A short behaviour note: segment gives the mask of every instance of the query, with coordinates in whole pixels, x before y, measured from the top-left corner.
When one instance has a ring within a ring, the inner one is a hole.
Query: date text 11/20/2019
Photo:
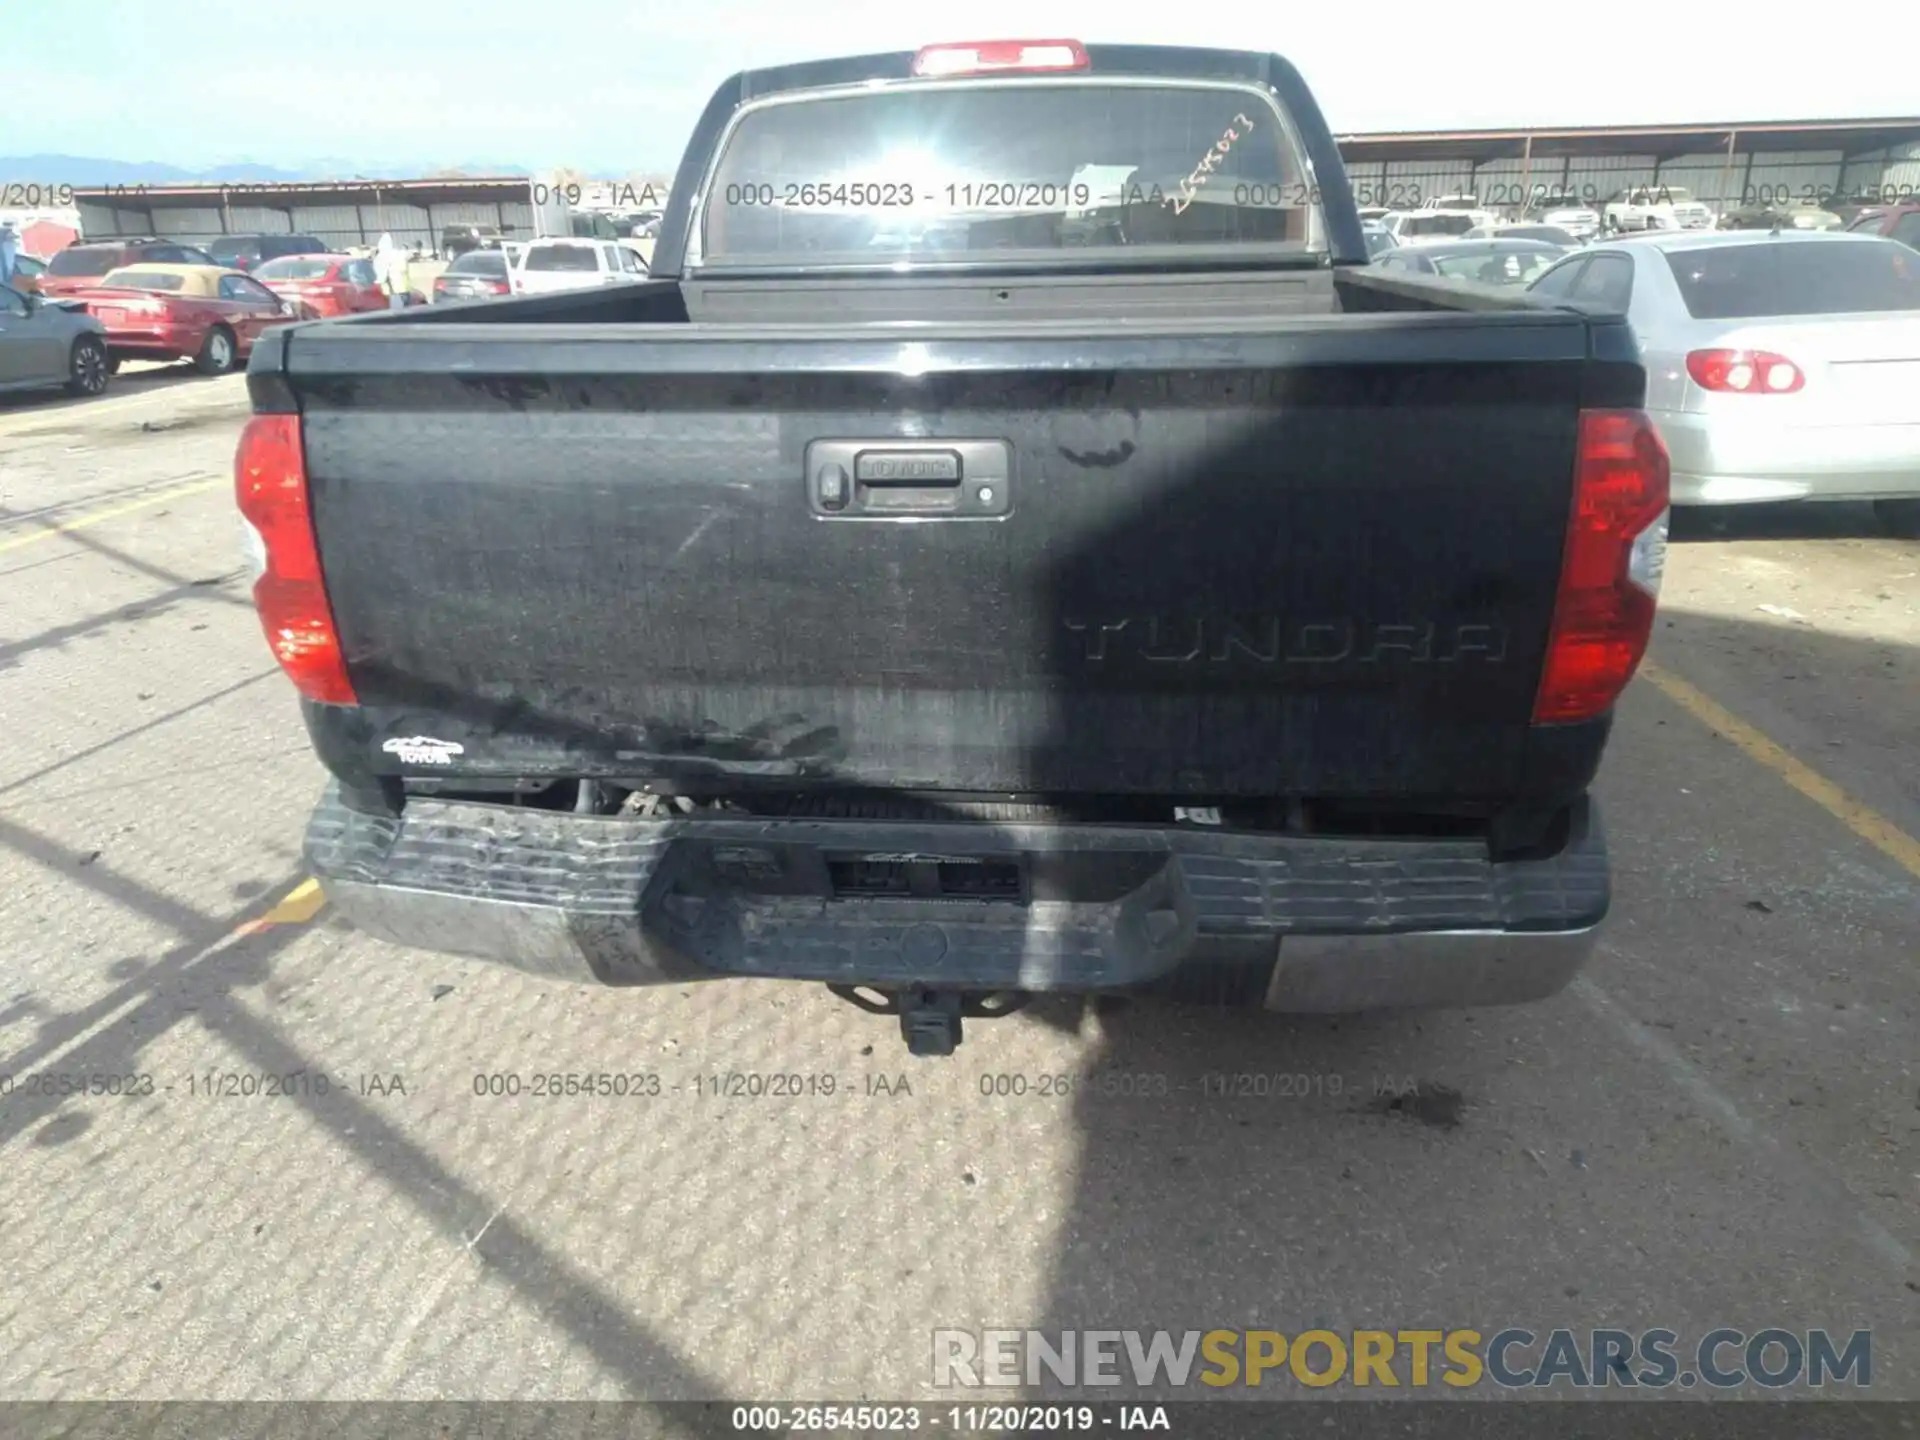
[[[923,1429],[994,1434],[1033,1432],[1053,1434],[1078,1431],[1170,1431],[1172,1427],[1164,1405],[1115,1404],[1103,1406],[1013,1403],[964,1405],[927,1409],[914,1405],[745,1405],[732,1408],[731,1429],[744,1433],[829,1431],[874,1433],[915,1432]]]

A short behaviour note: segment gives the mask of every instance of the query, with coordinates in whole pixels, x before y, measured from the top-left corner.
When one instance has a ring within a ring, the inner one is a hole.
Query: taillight
[[[1805,375],[1795,363],[1783,356],[1763,350],[1717,348],[1692,351],[1686,356],[1686,369],[1696,384],[1713,393],[1764,394],[1783,394],[1796,392],[1804,387]]]
[[[318,702],[357,706],[325,588],[312,521],[299,417],[287,415],[256,415],[243,428],[236,457],[236,492],[239,509],[248,529],[255,574],[254,601],[275,658],[301,693]]]
[[[494,294],[506,294],[510,293],[510,287],[508,283],[504,281],[495,280],[490,282],[490,288]]]
[[[1560,723],[1593,719],[1612,707],[1644,657],[1653,624],[1667,541],[1670,474],[1667,449],[1645,413],[1637,410],[1587,410],[1580,414],[1574,493],[1546,661],[1533,712],[1534,723]]]
[[[1090,69],[1090,59],[1083,45],[1072,39],[948,43],[924,47],[915,55],[911,73],[922,78],[1013,71],[1074,71]]]

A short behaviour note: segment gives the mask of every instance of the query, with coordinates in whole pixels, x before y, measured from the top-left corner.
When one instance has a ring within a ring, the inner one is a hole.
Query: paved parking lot
[[[0,1111],[0,1395],[10,1398],[909,1398],[927,1393],[933,1328],[1462,1327],[1873,1328],[1875,1394],[1920,1399],[1920,763],[1920,546],[1876,538],[1862,515],[1757,515],[1675,545],[1653,665],[1625,699],[1600,788],[1618,873],[1611,937],[1587,975],[1554,1001],[1515,1011],[1313,1022],[1135,1004],[1097,1015],[1058,1006],[974,1027],[953,1061],[909,1061],[893,1027],[810,988],[734,983],[632,994],[574,990],[364,940],[334,921],[299,869],[298,839],[322,775],[249,606],[227,469],[245,405],[243,381],[128,372],[99,403],[0,402],[0,1074],[14,1077]],[[475,1076],[546,1071],[660,1076],[659,1095],[552,1099],[475,1094]],[[700,1078],[730,1071],[835,1077],[832,1096],[713,1098]],[[135,1095],[62,1094],[60,1076],[130,1076]],[[296,1076],[289,1095],[227,1093],[226,1074]],[[1108,1083],[1043,1097],[1039,1077],[1100,1073]],[[1204,1076],[1303,1077],[1220,1096]],[[1114,1076],[1166,1076],[1165,1095],[1132,1096]],[[1027,1077],[1027,1095],[983,1096],[995,1075]],[[1420,1104],[1387,1103],[1410,1080],[1426,1087]]]

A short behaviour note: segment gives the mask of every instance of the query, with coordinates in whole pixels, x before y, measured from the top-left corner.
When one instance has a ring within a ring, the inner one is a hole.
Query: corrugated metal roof
[[[1528,127],[1497,129],[1336,134],[1344,159],[1460,159],[1491,160],[1517,157],[1529,150],[1534,157],[1589,156],[1617,153],[1631,145],[1633,152],[1662,157],[1725,149],[1730,141],[1740,150],[1787,151],[1841,149],[1851,153],[1920,141],[1920,117],[1732,122],[1586,127]]]

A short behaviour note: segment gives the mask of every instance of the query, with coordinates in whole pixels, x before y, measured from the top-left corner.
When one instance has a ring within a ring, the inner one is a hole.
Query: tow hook
[[[883,993],[870,987],[829,984],[828,990],[869,1013],[898,1015],[902,1037],[911,1055],[927,1057],[951,1057],[963,1038],[963,1017],[998,1018],[1024,1007],[1032,997],[1019,992],[983,992],[919,987]]]

